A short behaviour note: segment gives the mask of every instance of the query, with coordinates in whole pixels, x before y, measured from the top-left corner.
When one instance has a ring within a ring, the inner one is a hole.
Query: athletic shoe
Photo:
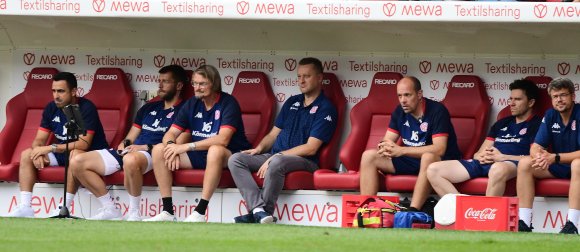
[[[578,230],[576,226],[570,221],[568,220],[565,224],[561,231],[558,233],[563,234],[578,234]]]
[[[34,218],[34,211],[30,206],[18,205],[13,211],[7,215],[5,216],[8,217],[15,217]]]
[[[233,219],[233,222],[236,223],[255,223],[254,216],[252,213],[249,213],[249,214],[238,216]]]
[[[145,219],[143,221],[147,222],[151,222],[168,221],[177,221],[175,216],[171,214],[166,211],[162,211],[161,213],[151,218]]]
[[[128,215],[127,216],[126,221],[142,221],[142,219],[140,215],[139,211],[129,211]]]
[[[265,224],[270,224],[274,222],[274,220],[273,216],[264,211],[260,211],[253,214],[254,215],[254,219],[256,223]]]
[[[205,215],[203,215],[197,212],[198,211],[193,211],[192,214],[187,217],[184,221],[185,222],[195,222],[197,223],[202,222],[206,222]]]
[[[518,232],[532,232],[533,227],[531,226],[533,225],[528,226],[523,220],[519,220],[518,225]]]
[[[100,208],[98,213],[89,219],[90,220],[119,220],[122,216],[121,210],[114,205],[111,205],[113,206]]]

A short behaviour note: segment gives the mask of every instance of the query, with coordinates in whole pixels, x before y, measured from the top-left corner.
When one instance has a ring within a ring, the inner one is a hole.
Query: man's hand
[[[388,158],[399,157],[404,155],[404,151],[403,147],[400,146],[394,142],[389,140],[387,140],[385,141],[383,156],[384,156]]]
[[[255,149],[244,150],[240,152],[242,153],[252,155],[262,154],[261,153],[261,151],[257,148],[253,148]]]
[[[487,162],[485,163],[492,163],[496,162],[505,161],[506,160],[505,155],[500,152],[497,148],[492,146],[492,147],[487,148],[485,151],[485,159]]]
[[[119,153],[122,155],[122,156],[128,153],[132,152],[143,151],[147,151],[148,149],[147,145],[130,145],[126,147]]]
[[[532,165],[535,169],[544,170],[548,169],[549,166],[554,163],[554,159],[552,157],[553,154],[550,153],[545,150],[541,149],[535,156],[536,157],[532,156]]]
[[[189,150],[189,148],[188,144],[168,144],[163,148],[165,163],[166,167],[172,171],[178,170],[179,168],[179,155]]]
[[[52,151],[52,150],[51,146],[37,146],[39,147],[35,147],[31,150],[30,157],[35,167],[35,168],[40,169],[44,168],[44,166],[46,159],[46,155]]]
[[[258,171],[257,174],[259,178],[264,179],[265,177],[265,175],[269,167],[269,164],[272,158],[276,156],[277,155],[272,155],[274,156],[269,157],[261,166]]]

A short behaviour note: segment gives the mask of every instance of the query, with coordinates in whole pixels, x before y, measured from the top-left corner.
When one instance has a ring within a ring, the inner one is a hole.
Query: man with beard
[[[104,131],[95,106],[91,101],[81,97],[77,97],[77,80],[73,73],[61,72],[53,76],[52,91],[54,102],[49,103],[45,108],[42,115],[41,123],[31,147],[23,151],[20,158],[19,177],[21,202],[17,209],[11,212],[7,217],[34,217],[34,211],[31,206],[33,186],[37,180],[37,169],[50,169],[50,166],[63,166],[67,157],[65,153],[67,141],[67,130],[65,126],[67,119],[63,111],[64,107],[70,104],[78,104],[87,132],[86,136],[79,136],[78,140],[67,144],[71,157],[83,152],[107,147]],[[69,171],[66,188],[67,192],[65,206],[69,209],[79,184]],[[56,143],[46,146],[44,145],[52,132],[55,136]]]
[[[121,211],[114,203],[112,198],[108,192],[102,177],[112,174],[122,168],[125,173],[124,185],[128,192],[130,200],[127,221],[140,221],[140,202],[143,179],[143,175],[152,169],[151,149],[153,145],[160,143],[165,133],[172,123],[182,105],[180,96],[184,86],[188,84],[186,72],[181,66],[176,65],[164,66],[159,71],[159,85],[158,94],[161,100],[145,104],[138,111],[132,127],[123,141],[114,149],[102,149],[81,154],[74,157],[70,165],[73,172],[73,176],[99,200],[103,207],[90,220],[105,220],[118,219],[122,216]]]

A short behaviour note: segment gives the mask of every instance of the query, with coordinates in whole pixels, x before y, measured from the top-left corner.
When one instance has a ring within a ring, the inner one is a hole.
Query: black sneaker
[[[532,232],[533,227],[531,226],[533,225],[528,226],[523,220],[519,220],[518,225],[518,232]]]
[[[248,214],[239,216],[238,216],[234,218],[234,223],[255,223],[254,215],[251,213]]]
[[[578,234],[578,230],[576,226],[570,221],[567,221],[562,229],[559,233],[562,234]]]

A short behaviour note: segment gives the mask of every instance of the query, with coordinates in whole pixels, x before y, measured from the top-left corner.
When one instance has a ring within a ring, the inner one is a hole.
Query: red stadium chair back
[[[344,116],[346,109],[346,101],[345,96],[338,79],[334,73],[324,73],[323,86],[323,91],[326,97],[330,99],[330,100],[337,110],[338,119],[337,119],[336,129],[329,143],[322,147],[319,157],[319,169],[335,169],[337,153],[344,122]]]

